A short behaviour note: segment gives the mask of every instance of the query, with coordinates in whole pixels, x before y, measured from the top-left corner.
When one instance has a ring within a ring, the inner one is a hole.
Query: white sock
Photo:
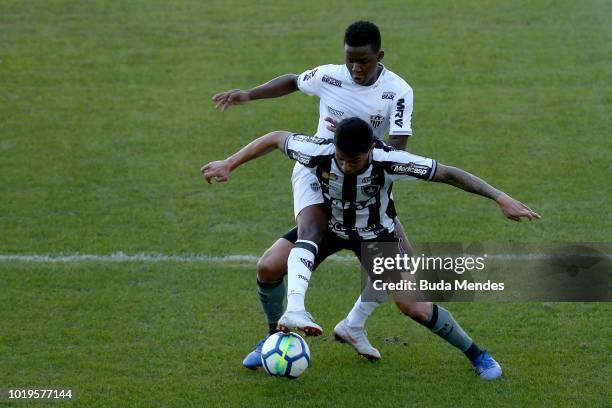
[[[296,311],[305,310],[305,306],[304,301],[309,282],[311,275],[315,257],[318,247],[314,242],[305,240],[298,240],[289,255],[287,263],[288,272],[287,283],[287,311]]]
[[[347,322],[348,326],[354,327],[363,328],[367,319],[380,304],[381,303],[375,302],[363,302],[361,296],[360,296],[355,303],[353,307],[349,313],[347,317]]]

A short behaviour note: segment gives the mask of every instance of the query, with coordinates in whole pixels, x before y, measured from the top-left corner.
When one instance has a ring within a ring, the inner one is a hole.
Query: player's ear
[[[383,60],[384,56],[384,50],[381,49],[378,53],[377,57],[377,61],[379,62]]]

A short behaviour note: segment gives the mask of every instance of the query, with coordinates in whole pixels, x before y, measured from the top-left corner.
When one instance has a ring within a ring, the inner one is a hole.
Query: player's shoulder
[[[375,148],[372,155],[373,162],[382,167],[389,175],[405,175],[420,178],[429,179],[436,166],[435,160],[419,156],[402,150]]]
[[[292,140],[290,141],[299,142],[315,145],[333,145],[333,139],[329,139],[317,136],[313,136],[300,133],[291,133],[287,136]]]
[[[372,160],[383,165],[388,170],[394,174],[397,170],[395,165],[402,164],[406,164],[414,162],[420,162],[424,160],[430,160],[423,157],[415,155],[403,150],[397,150],[388,146],[377,147],[374,148],[372,155]]]
[[[385,81],[388,87],[392,88],[401,95],[412,94],[413,92],[412,88],[407,81],[400,76],[394,72],[390,70],[385,67],[385,71],[384,73],[385,77]]]
[[[316,75],[320,77],[325,74],[334,74],[338,72],[342,72],[341,68],[343,67],[342,65],[330,64],[323,64],[325,65],[320,65],[313,68],[307,70],[305,73],[310,73],[311,77],[312,76]]]
[[[342,87],[343,65],[328,64],[324,65],[321,65],[304,72],[298,76],[298,87],[303,90],[308,89],[308,87],[318,88],[319,85],[323,83],[338,87]]]
[[[307,167],[315,167],[332,159],[334,150],[333,140],[314,136],[310,136],[299,133],[292,133],[287,138],[285,145],[285,153],[292,159]]]
[[[381,145],[377,144],[374,149],[372,155],[372,161],[384,164],[394,162],[404,162],[408,160],[408,157],[406,156],[407,152],[401,150],[397,150],[390,146],[383,144]]]
[[[342,88],[344,83],[347,79],[347,70],[345,64],[327,64],[320,72],[319,77],[321,82],[331,87],[338,87]]]

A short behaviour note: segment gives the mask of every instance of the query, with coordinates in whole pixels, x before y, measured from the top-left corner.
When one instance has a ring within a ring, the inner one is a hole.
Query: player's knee
[[[282,279],[283,279],[285,271],[284,265],[279,265],[279,262],[276,262],[273,257],[265,253],[257,262],[257,275],[260,282],[268,283],[277,282]]]
[[[428,321],[429,313],[426,307],[422,307],[425,305],[423,303],[415,302],[406,302],[396,301],[396,305],[400,310],[403,314],[409,317],[414,320],[421,322]]]

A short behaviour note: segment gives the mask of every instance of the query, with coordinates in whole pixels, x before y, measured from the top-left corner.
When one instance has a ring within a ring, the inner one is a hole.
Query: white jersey
[[[319,121],[315,136],[332,139],[334,134],[326,128],[330,124],[324,120],[328,116],[338,121],[351,117],[358,117],[370,124],[373,129],[375,137],[383,140],[387,131],[389,135],[412,135],[411,122],[413,107],[413,90],[404,80],[394,73],[388,70],[381,64],[382,70],[376,82],[368,87],[354,83],[346,65],[329,65],[321,66],[304,72],[298,76],[297,84],[300,90],[309,95],[315,95],[320,98]]]
[[[312,189],[321,191],[325,205],[332,209],[329,226],[340,238],[355,240],[372,240],[377,238],[380,234],[394,232],[395,224],[393,220],[396,216],[392,193],[393,182],[400,180],[431,180],[435,173],[437,165],[435,160],[414,155],[404,151],[394,150],[379,142],[373,152],[367,167],[359,174],[345,175],[335,161],[335,147],[332,140],[319,137],[313,137],[300,134],[288,135],[285,145],[285,155],[303,165],[316,177]]]

